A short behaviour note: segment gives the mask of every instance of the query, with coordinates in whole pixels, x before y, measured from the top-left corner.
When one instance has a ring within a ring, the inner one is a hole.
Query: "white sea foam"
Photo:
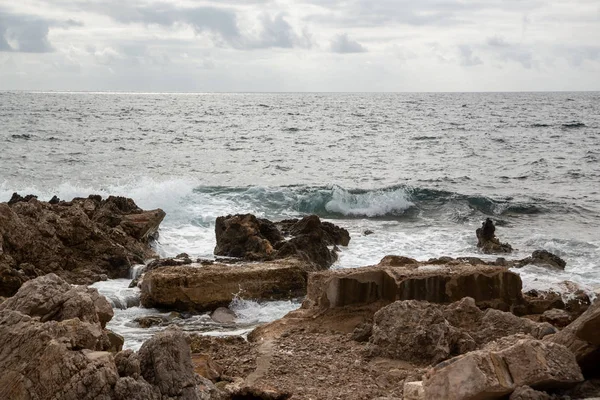
[[[325,206],[326,210],[333,213],[337,213],[348,216],[360,216],[373,217],[389,215],[401,215],[408,209],[415,205],[409,199],[409,197],[403,189],[398,189],[390,191],[382,190],[370,191],[356,194],[335,186],[332,194],[332,198]]]

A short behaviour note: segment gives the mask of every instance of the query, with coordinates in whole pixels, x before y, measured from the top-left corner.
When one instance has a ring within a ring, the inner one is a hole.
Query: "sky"
[[[600,0],[208,0],[0,0],[0,90],[54,90],[164,92],[331,92],[510,91],[551,91],[600,90]]]

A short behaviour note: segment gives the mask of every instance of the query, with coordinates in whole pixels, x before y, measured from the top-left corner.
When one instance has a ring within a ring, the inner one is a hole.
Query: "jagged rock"
[[[600,302],[597,301],[589,307],[587,311],[561,331],[551,337],[547,338],[549,341],[560,344],[565,346],[575,354],[577,361],[586,375],[596,376],[600,376]]]
[[[113,310],[107,299],[98,293],[97,289],[83,286],[73,287],[67,283],[55,274],[51,273],[27,282],[23,285],[16,295],[8,299],[0,305],[0,310],[11,309],[32,316],[40,317],[41,321],[45,321],[53,319],[60,321],[78,317],[81,321],[93,323],[98,322],[103,329],[113,316]]]
[[[232,257],[244,258],[252,260],[263,260],[271,257],[274,251],[272,242],[265,237],[263,233],[270,234],[274,231],[266,220],[261,221],[252,214],[237,215],[229,215],[225,217],[218,217],[215,224],[216,244],[214,254],[223,256]],[[284,237],[276,237],[277,241],[282,240]]]
[[[410,259],[405,257],[387,256],[377,266],[348,269],[341,269],[317,272],[310,275],[307,295],[305,302],[306,306],[324,309],[379,302],[391,303],[397,300],[423,300],[435,303],[451,303],[466,297],[473,297],[479,307],[486,308],[490,307],[506,310],[522,305],[523,301],[521,290],[522,286],[520,277],[506,268],[487,264],[477,265],[463,263],[452,259],[444,264],[435,265]]]
[[[146,211],[139,209],[131,199],[110,196],[106,201],[97,195],[53,204],[38,201],[35,197],[28,197],[5,203],[0,203],[0,295],[11,296],[28,280],[51,272],[55,273],[70,283],[87,284],[100,280],[103,275],[112,278],[127,277],[132,263],[141,262],[156,255],[148,244],[165,215],[161,209]]]
[[[163,397],[173,397],[185,399],[195,399],[210,398],[208,392],[216,390],[210,381],[195,374],[192,363],[189,338],[178,329],[168,329],[159,333],[144,343],[138,352],[141,374],[147,382],[158,387]]]
[[[495,227],[492,220],[488,218],[482,223],[482,227],[476,230],[476,235],[478,239],[477,247],[481,249],[484,253],[488,254],[499,253],[508,253],[512,252],[512,247],[507,243],[501,243],[499,239],[495,235]]]
[[[143,345],[139,356],[131,351],[120,352],[115,355],[105,350],[116,351],[122,344],[123,339],[102,328],[102,323],[110,319],[100,299],[107,300],[91,289],[71,286],[54,274],[48,275],[26,282],[16,294],[1,305],[0,314],[0,399],[35,399],[39,400],[70,399],[77,400],[108,399],[171,399],[175,400],[219,398],[219,393],[211,383],[195,375],[191,365],[189,346],[181,332],[168,331],[149,343]]]
[[[509,400],[552,400],[552,397],[545,392],[537,391],[528,386],[521,386],[516,389],[510,396]]]
[[[322,268],[327,268],[337,260],[337,253],[327,247],[331,245],[347,245],[350,239],[348,231],[328,222],[322,222],[317,215],[307,216],[300,220],[285,220],[276,224],[265,219],[260,219],[251,214],[238,214],[217,218],[215,228],[216,240],[215,255],[240,258],[253,261],[261,261],[294,257],[316,265]],[[285,241],[284,234],[294,236]]]
[[[166,322],[164,318],[161,316],[142,316],[144,317],[139,317],[135,319],[134,318],[134,322],[138,323],[141,328],[149,328],[153,326],[158,326]]]
[[[535,250],[531,256],[524,259],[518,261],[514,263],[513,267],[519,268],[531,264],[537,265],[559,270],[565,270],[566,262],[558,256],[549,252],[545,250]]]
[[[258,263],[235,264],[231,265],[217,263],[205,266],[194,264],[187,266],[167,267],[153,270],[145,274],[141,287],[141,300],[143,307],[155,307],[188,311],[209,311],[221,307],[227,307],[239,292],[244,298],[269,300],[286,299],[298,297],[306,294],[307,264],[292,259]]]
[[[112,353],[117,353],[121,351],[123,347],[124,343],[124,337],[110,330],[106,329],[105,333],[107,336],[109,342],[109,346],[106,350]]]
[[[564,310],[568,312],[572,320],[574,320],[586,311],[591,303],[589,295],[576,284],[568,281],[564,281],[557,286],[558,291],[545,291],[531,290],[524,293],[525,306],[522,309],[522,314],[542,314],[547,311],[553,309],[557,309]]]
[[[430,399],[464,400],[471,399],[495,399],[511,394],[517,387],[528,386],[538,389],[574,386],[577,383],[583,381],[583,377],[572,353],[566,348],[560,345],[530,339],[517,341],[513,346],[497,351],[485,350],[475,351],[452,359],[439,364],[426,373],[423,383],[425,398]]]
[[[377,311],[374,316],[373,332],[370,338],[371,354],[420,363],[435,364],[454,356],[473,351],[494,340],[519,333],[528,334],[538,339],[557,331],[548,324],[539,324],[524,318],[520,318],[510,313],[492,309],[481,311],[472,298],[465,298],[460,301],[447,306],[412,300],[395,302]]]
[[[575,399],[586,399],[595,400],[600,398],[600,379],[590,379],[585,381],[570,389],[563,391],[562,394],[568,398]]]

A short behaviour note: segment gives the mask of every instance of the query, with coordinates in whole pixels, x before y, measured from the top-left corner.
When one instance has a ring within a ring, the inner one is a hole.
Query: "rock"
[[[372,333],[369,341],[371,354],[416,363],[436,364],[451,357],[473,351],[494,340],[519,333],[528,334],[535,338],[540,339],[549,334],[555,333],[556,329],[549,325],[536,323],[524,318],[520,318],[510,313],[492,309],[480,311],[472,298],[465,298],[460,301],[447,306],[412,300],[395,302],[375,312]]]
[[[508,310],[523,304],[521,289],[522,285],[520,277],[506,268],[488,264],[476,265],[464,263],[451,259],[444,264],[433,265],[426,262],[419,262],[405,257],[387,256],[377,266],[333,270],[316,272],[310,275],[305,306],[325,309],[378,302],[391,303],[397,300],[423,300],[435,303],[451,303],[466,297],[474,298],[478,306],[485,308],[489,307]]]
[[[195,373],[213,382],[219,381],[223,372],[222,367],[217,364],[209,355],[205,354],[197,353],[193,353],[191,358]]]
[[[547,338],[548,341],[566,346],[570,350],[575,354],[578,363],[586,375],[600,376],[600,302],[596,301],[578,318],[561,331],[551,337]]]
[[[558,270],[565,270],[566,262],[558,256],[549,252],[545,250],[535,250],[531,256],[524,259],[518,261],[514,263],[514,267],[518,268],[522,267],[526,265],[532,264]]]
[[[363,235],[366,236],[373,234],[374,234],[374,231],[368,229],[364,231],[363,230]]]
[[[269,258],[274,252],[272,243],[265,237],[261,231],[261,226],[266,226],[257,218],[251,214],[237,215],[229,215],[225,217],[218,217],[215,224],[216,244],[214,254],[223,256],[243,258],[251,260],[263,260]],[[273,232],[269,228],[267,232]]]
[[[478,239],[477,247],[481,249],[484,253],[488,254],[497,253],[508,253],[512,252],[512,248],[509,244],[505,243],[501,243],[495,235],[495,227],[493,222],[490,218],[486,218],[481,227],[476,230],[476,235]]]
[[[105,330],[105,334],[107,335],[110,345],[107,351],[114,353],[117,353],[121,351],[124,344],[124,337],[110,330]]]
[[[412,382],[405,382],[403,390],[403,400],[425,400],[424,394],[423,383],[422,381],[414,381]]]
[[[251,214],[239,214],[216,218],[215,231],[217,244],[214,251],[214,255],[239,258],[252,261],[263,261],[293,257],[316,265],[323,269],[329,268],[337,259],[336,251],[328,248],[328,246],[347,245],[350,239],[348,231],[328,222],[322,222],[317,215],[307,216],[300,220],[285,220],[276,224],[265,219],[260,219]],[[293,235],[289,240],[285,240],[284,234]],[[283,229],[283,235],[279,229]]]
[[[131,199],[112,196],[105,200],[98,195],[53,204],[38,201],[35,197],[19,199],[13,196],[14,201],[0,204],[0,296],[13,296],[23,283],[38,276],[54,272],[71,284],[89,284],[101,279],[103,275],[110,278],[127,278],[132,263],[141,263],[146,259],[157,256],[147,242],[155,235],[159,224],[166,214],[160,209],[148,211],[140,210]]]
[[[367,342],[371,336],[372,335],[373,325],[372,323],[362,323],[355,328],[352,334],[352,339],[358,342]]]
[[[537,391],[528,386],[521,386],[514,391],[509,398],[509,400],[552,400],[551,396],[544,392]]]
[[[576,284],[568,281],[564,281],[559,284],[556,291],[543,291],[531,290],[524,293],[525,307],[523,307],[524,314],[542,314],[547,311],[553,309],[558,309],[567,311],[573,321],[586,311],[591,303],[591,301],[587,293]]]
[[[588,399],[595,400],[600,398],[600,379],[591,379],[583,382],[572,388],[562,392],[563,396],[568,396],[573,399]]]
[[[221,307],[227,307],[238,292],[243,298],[269,300],[288,299],[303,296],[306,292],[307,265],[297,260],[278,260],[269,262],[256,263],[199,265],[194,263],[188,266],[167,267],[153,270],[145,274],[141,287],[141,302],[144,307],[154,307],[172,309],[183,311],[209,311]]]
[[[67,283],[55,274],[51,273],[25,283],[17,293],[0,305],[0,310],[11,309],[27,315],[40,317],[42,322],[53,319],[59,321],[78,317],[81,321],[94,323],[98,321],[103,329],[113,316],[113,310],[107,299],[99,294],[96,288],[88,288],[83,286],[73,287]]]
[[[189,339],[178,329],[168,329],[159,333],[144,343],[138,352],[141,374],[146,381],[152,385],[157,386],[163,397],[172,397],[186,399],[210,398],[198,396],[198,392],[216,392],[216,388],[207,380],[195,374],[192,365]]]
[[[234,312],[229,309],[225,307],[219,307],[211,313],[211,319],[217,323],[226,324],[231,324],[235,322],[236,316]]]
[[[181,332],[167,331],[143,345],[139,356],[131,351],[120,352],[115,355],[105,350],[117,351],[122,345],[122,338],[102,328],[102,323],[110,317],[100,315],[105,312],[95,290],[82,287],[72,287],[53,273],[25,283],[13,297],[2,304],[0,311],[0,399],[91,399],[152,399],[159,400],[169,398],[174,400],[219,398],[219,394],[212,383],[194,374],[191,364],[189,345]]]
[[[465,399],[495,399],[508,395],[520,386],[530,386],[537,389],[573,386],[577,383],[582,381],[583,377],[572,353],[563,346],[536,340],[519,340],[516,344],[499,351],[482,350],[473,352],[451,359],[436,366],[426,373],[423,383],[425,398],[454,400]]]
[[[572,316],[568,312],[564,310],[556,309],[552,309],[544,312],[541,316],[540,320],[551,324],[557,327],[562,328],[570,324],[573,320]]]
[[[165,321],[166,323],[165,319],[161,316],[143,316],[135,319],[134,318],[134,322],[138,323],[141,328],[149,328],[153,326],[157,326],[162,325]]]

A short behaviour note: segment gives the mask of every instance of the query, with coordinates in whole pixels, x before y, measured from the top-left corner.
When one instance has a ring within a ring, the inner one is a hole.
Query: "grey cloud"
[[[51,52],[53,49],[48,39],[50,21],[26,16],[10,14],[5,12],[0,11],[0,51],[7,51],[37,53]]]
[[[578,67],[582,65],[584,61],[600,61],[600,46],[588,46],[566,47],[562,46],[556,48],[556,53],[566,58],[569,63],[574,66]]]
[[[537,65],[532,52],[531,49],[524,45],[520,44],[515,44],[508,42],[501,37],[497,36],[487,39],[486,43],[488,47],[500,60],[505,62],[510,61],[516,62],[522,65],[524,68],[529,69]]]
[[[349,38],[347,34],[338,34],[331,42],[331,51],[337,53],[358,53],[367,52],[366,48],[358,42]]]
[[[492,36],[494,37],[489,37],[486,41],[486,45],[493,47],[508,47],[510,46],[508,42],[503,38],[500,36]]]
[[[459,47],[460,65],[469,67],[478,65],[483,64],[483,61],[478,57],[473,54],[473,51],[470,46],[464,45],[460,45]]]

